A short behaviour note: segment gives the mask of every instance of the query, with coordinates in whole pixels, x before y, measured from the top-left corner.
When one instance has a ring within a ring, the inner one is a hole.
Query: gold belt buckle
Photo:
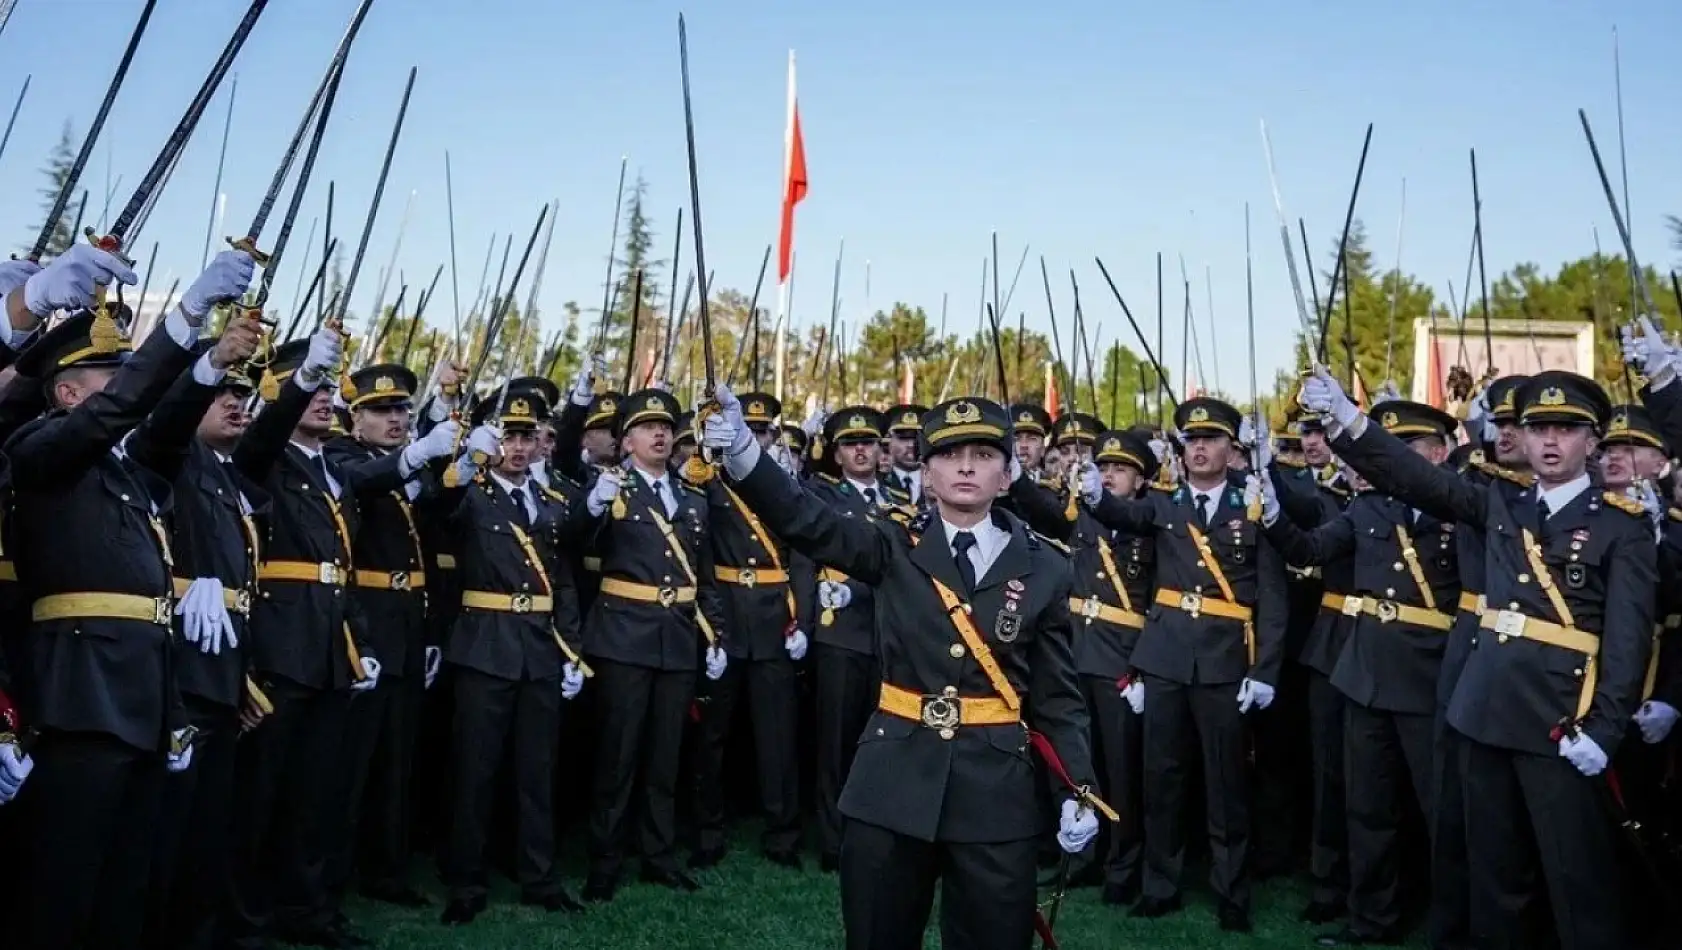
[[[1361,613],[1364,600],[1361,596],[1345,596],[1341,610],[1342,615],[1350,617],[1355,617]]]
[[[173,604],[170,598],[154,598],[153,603],[154,614],[152,620],[156,625],[167,626],[172,625]]]
[[[961,700],[955,698],[940,696],[923,696],[921,700],[920,719],[923,725],[935,729],[950,729],[955,727],[961,722]]]
[[[339,578],[338,569],[336,565],[324,562],[318,565],[318,581],[325,585],[335,585],[339,584]]]
[[[389,586],[392,591],[409,591],[411,588],[411,580],[409,572],[405,571],[397,571],[390,574]]]
[[[658,603],[663,607],[670,607],[676,602],[677,592],[674,587],[659,587],[657,594]]]
[[[1495,630],[1501,637],[1523,637],[1527,618],[1523,614],[1509,610],[1501,610],[1496,615]]]
[[[1381,623],[1389,623],[1397,619],[1399,612],[1399,608],[1394,602],[1387,600],[1378,600],[1375,606],[1375,613]]]
[[[518,614],[523,614],[530,613],[533,608],[533,599],[531,595],[526,593],[518,593],[510,596],[510,607],[512,612]]]
[[[1087,598],[1082,605],[1081,610],[1081,614],[1084,618],[1091,619],[1100,617],[1102,603],[1096,595],[1092,595]]]
[[[251,608],[251,591],[246,589],[235,590],[234,603],[234,608],[235,612],[245,615],[249,615]]]
[[[1199,617],[1203,604],[1203,598],[1201,594],[1188,592],[1180,594],[1179,607],[1195,619]]]
[[[757,574],[754,568],[742,568],[739,572],[740,583],[747,588],[754,588],[757,584]]]

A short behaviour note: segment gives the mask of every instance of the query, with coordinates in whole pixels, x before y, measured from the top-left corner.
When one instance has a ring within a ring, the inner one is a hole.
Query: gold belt
[[[760,585],[779,584],[787,583],[789,579],[787,572],[781,569],[752,567],[738,568],[723,566],[715,566],[715,578],[722,582],[753,588]]]
[[[1195,618],[1205,614],[1212,616],[1243,621],[1249,621],[1253,615],[1250,607],[1198,593],[1183,592],[1167,588],[1159,588],[1155,597],[1156,604],[1180,609]]]
[[[152,598],[137,595],[102,592],[71,592],[44,596],[32,604],[32,620],[45,621],[62,619],[101,618],[140,621],[167,627],[171,624],[173,613],[173,601],[167,597]]]
[[[324,562],[270,561],[260,564],[258,576],[259,581],[284,581],[314,583],[336,586],[343,586],[347,580],[347,571],[338,565]]]
[[[668,608],[674,604],[690,604],[696,600],[696,587],[684,587],[658,586],[633,582],[611,577],[604,577],[601,583],[601,593],[629,600],[648,603],[655,603]]]
[[[9,559],[0,559],[0,581],[17,582],[17,577],[16,566],[15,562]]]
[[[1020,716],[999,697],[958,697],[954,687],[947,687],[940,695],[925,695],[884,682],[881,686],[878,709],[895,717],[920,723],[929,728],[939,730],[942,738],[950,740],[957,726],[1002,725],[1020,722]]]
[[[1338,611],[1345,616],[1352,617],[1363,614],[1375,617],[1382,623],[1399,622],[1446,632],[1452,625],[1453,616],[1436,611],[1377,598],[1352,595],[1327,594],[1322,597],[1322,606]]]
[[[1575,718],[1580,722],[1590,711],[1597,682],[1600,637],[1592,633],[1531,617],[1513,610],[1485,611],[1480,618],[1480,628],[1497,632],[1497,642],[1503,644],[1516,637],[1583,654],[1585,658],[1581,671],[1582,681]]]
[[[1143,629],[1144,617],[1139,613],[1125,610],[1118,606],[1107,604],[1094,595],[1086,598],[1069,597],[1068,605],[1071,614],[1082,617],[1089,621],[1096,619],[1136,629]]]
[[[383,571],[358,569],[353,572],[356,586],[369,589],[399,591],[419,591],[425,588],[425,571]]]
[[[1459,596],[1458,607],[1460,611],[1477,614],[1481,614],[1486,610],[1485,594],[1476,594],[1464,590]]]
[[[234,588],[224,585],[223,590],[223,604],[228,611],[245,615],[249,615],[252,601],[250,590],[239,588]],[[191,579],[176,577],[172,579],[174,596],[178,599],[184,597],[192,582]]]
[[[553,601],[551,596],[522,593],[514,594],[494,592],[466,590],[462,592],[461,604],[463,608],[518,614],[540,613],[545,614],[553,611]]]

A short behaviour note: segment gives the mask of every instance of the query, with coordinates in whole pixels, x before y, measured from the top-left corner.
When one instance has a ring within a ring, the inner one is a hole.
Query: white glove
[[[705,422],[702,441],[705,446],[717,450],[722,450],[732,457],[742,455],[755,445],[754,435],[745,423],[739,401],[727,385],[719,384],[716,388],[714,396],[721,410],[708,416]]]
[[[11,291],[23,286],[33,276],[42,270],[41,265],[26,259],[0,261],[0,298],[9,295]]]
[[[797,478],[798,474],[797,462],[793,452],[785,445],[774,443],[770,449],[770,454],[773,460],[790,478]]]
[[[805,657],[809,645],[807,635],[797,627],[785,640],[785,649],[792,660],[799,661]]]
[[[1074,854],[1084,850],[1098,834],[1099,826],[1097,815],[1081,803],[1071,799],[1062,803],[1057,842],[1066,854]]]
[[[1252,487],[1259,491],[1262,508],[1262,521],[1265,526],[1271,526],[1276,523],[1281,513],[1281,507],[1271,476],[1251,476],[1251,480],[1247,481],[1246,490],[1246,505],[1248,503]]]
[[[1248,416],[1242,417],[1237,441],[1241,446],[1248,447],[1254,446],[1257,435],[1256,428]]]
[[[466,453],[470,460],[476,454],[481,454],[488,459],[500,458],[502,434],[498,428],[486,425],[482,425],[473,429],[467,440]]]
[[[431,689],[435,683],[441,669],[442,657],[442,651],[440,647],[427,645],[424,649],[424,689]]]
[[[249,288],[255,273],[255,260],[244,250],[226,250],[217,254],[183,294],[179,306],[183,314],[191,323],[198,324],[216,305],[239,299]]]
[[[1675,379],[1677,371],[1677,353],[1667,344],[1659,330],[1649,317],[1642,316],[1633,327],[1627,326],[1620,329],[1624,361],[1642,374],[1648,376],[1652,389],[1660,389]]]
[[[46,267],[27,279],[24,285],[24,304],[34,315],[44,318],[57,310],[74,310],[89,307],[94,303],[95,286],[117,284],[131,285],[138,282],[138,276],[119,256],[85,243],[77,243],[68,248]]]
[[[818,584],[818,595],[820,607],[837,611],[846,608],[852,600],[851,590],[845,583],[823,580]]]
[[[18,745],[14,742],[0,743],[0,806],[11,801],[17,794],[33,769],[33,758],[21,753]]]
[[[606,375],[606,363],[603,356],[595,354],[583,363],[574,378],[570,393],[570,399],[573,404],[586,407],[593,399],[594,383],[598,375]]]
[[[1079,467],[1080,490],[1082,499],[1089,505],[1097,505],[1101,499],[1104,491],[1101,475],[1096,464],[1089,461],[1083,461]]]
[[[1393,380],[1387,380],[1384,385],[1380,388],[1375,398],[1378,401],[1390,401],[1402,399],[1398,384]]]
[[[235,628],[225,606],[223,585],[217,577],[202,577],[194,580],[177,603],[174,613],[182,618],[183,637],[187,642],[198,644],[202,654],[220,655],[224,641],[230,649],[239,646]]]
[[[828,414],[820,408],[815,408],[806,418],[803,422],[801,428],[809,438],[818,435],[822,430]]]
[[[1584,776],[1593,777],[1604,771],[1608,763],[1607,755],[1592,738],[1580,732],[1573,736],[1562,737],[1559,741],[1560,755],[1564,757]]]
[[[609,507],[620,492],[624,476],[621,470],[616,468],[608,468],[601,471],[587,499],[588,512],[594,517],[600,517]]]
[[[1145,706],[1145,688],[1143,682],[1136,677],[1128,681],[1126,686],[1121,689],[1120,694],[1136,715],[1142,714]]]
[[[1254,447],[1256,467],[1257,471],[1264,471],[1270,466],[1274,456],[1274,452],[1271,432],[1259,437]]]
[[[1653,746],[1664,742],[1682,714],[1676,708],[1665,702],[1654,700],[1643,703],[1633,716],[1633,720],[1640,730],[1644,742]]]
[[[1661,534],[1666,512],[1666,508],[1657,495],[1651,480],[1640,479],[1625,489],[1625,494],[1642,505],[1657,536]]]
[[[350,690],[354,692],[368,691],[375,688],[381,673],[381,665],[378,660],[370,656],[365,656],[360,658],[361,667],[364,678],[351,684]]]
[[[561,688],[562,698],[566,700],[572,700],[581,692],[585,678],[575,663],[569,662],[564,664]]]
[[[1304,381],[1301,400],[1305,409],[1318,414],[1329,415],[1340,425],[1346,429],[1352,428],[1361,416],[1359,408],[1349,399],[1338,382],[1323,365],[1316,364],[1313,374]]]
[[[453,419],[447,419],[435,426],[424,436],[411,443],[402,450],[402,466],[408,472],[413,472],[421,468],[429,461],[449,455],[454,448],[461,431],[461,424]]]
[[[1240,714],[1247,713],[1253,709],[1264,710],[1271,704],[1275,696],[1274,686],[1246,677],[1241,683],[1237,696]]]
[[[707,649],[705,656],[705,674],[708,680],[715,681],[721,678],[725,671],[727,664],[727,656],[722,649],[716,646],[712,646]]]
[[[169,773],[182,773],[189,768],[193,758],[194,746],[191,741],[183,742],[183,735],[186,730],[182,729],[174,732],[172,745],[178,744],[182,746],[179,753],[172,751],[167,754],[166,768]]]
[[[297,372],[300,384],[308,388],[319,385],[329,371],[336,371],[340,363],[344,347],[344,339],[339,330],[325,323],[310,338],[306,355]]]

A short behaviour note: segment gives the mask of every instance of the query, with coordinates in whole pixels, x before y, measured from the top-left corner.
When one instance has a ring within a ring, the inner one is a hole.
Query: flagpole
[[[785,340],[789,285],[792,269],[792,258],[789,273],[779,275],[778,306],[773,335],[774,356],[774,396],[780,402],[784,399],[785,389],[786,351]],[[788,201],[793,159],[793,142],[796,101],[795,70],[795,53],[791,48],[788,61],[787,102],[786,108],[784,173],[779,200],[779,220],[782,228],[782,206]]]

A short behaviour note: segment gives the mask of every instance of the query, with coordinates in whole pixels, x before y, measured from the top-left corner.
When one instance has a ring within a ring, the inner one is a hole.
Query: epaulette
[[[704,485],[699,485],[691,483],[685,480],[680,480],[680,484],[686,489],[695,494],[705,497],[707,493]]]
[[[1530,488],[1534,483],[1534,475],[1530,473],[1521,473],[1487,462],[1472,462],[1472,466],[1480,472],[1488,476],[1502,479],[1524,488]]]
[[[1682,508],[1672,507],[1668,511],[1668,518],[1672,521],[1682,522]]]
[[[565,504],[567,500],[565,495],[551,488],[544,486],[539,486],[546,497],[555,502]]]
[[[894,500],[899,504],[911,506],[911,496],[908,492],[884,485],[884,494],[889,498]]]
[[[833,475],[823,472],[814,473],[817,478],[831,485],[840,485],[840,479]]]
[[[915,512],[908,512],[909,517],[903,522],[910,531],[919,536],[927,529],[934,519],[933,513],[929,511],[919,511]],[[904,509],[894,509],[894,511],[904,511]],[[893,517],[891,511],[889,517]],[[895,518],[896,522],[901,519]]]
[[[1028,531],[1029,540],[1036,540],[1067,556],[1071,555],[1071,550],[1066,544],[1050,537],[1034,531]]]
[[[1171,493],[1177,490],[1178,486],[1176,483],[1159,481],[1154,480],[1148,483],[1147,488],[1167,493]]]
[[[1278,458],[1273,460],[1276,465],[1300,471],[1306,469],[1307,465],[1305,461],[1298,461]]]
[[[1605,501],[1608,505],[1633,516],[1641,516],[1646,512],[1642,503],[1628,497],[1621,492],[1607,491],[1602,494]]]

